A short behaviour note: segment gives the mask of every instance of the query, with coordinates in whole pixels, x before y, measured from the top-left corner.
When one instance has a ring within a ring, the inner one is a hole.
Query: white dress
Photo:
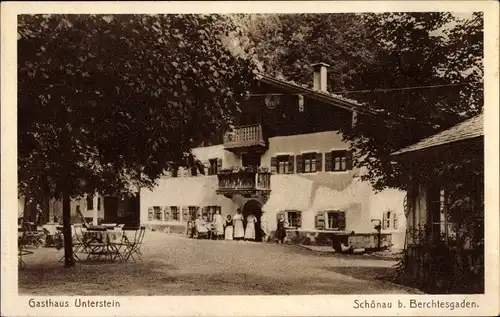
[[[247,218],[247,224],[245,232],[245,239],[251,240],[255,240],[255,225],[256,219],[253,215],[249,215]]]
[[[224,233],[224,228],[223,219],[221,215],[219,214],[215,214],[214,217],[214,224],[215,230],[217,235],[223,235]]]
[[[243,238],[244,236],[244,235],[243,216],[241,214],[237,214],[233,216],[234,230],[234,238]]]

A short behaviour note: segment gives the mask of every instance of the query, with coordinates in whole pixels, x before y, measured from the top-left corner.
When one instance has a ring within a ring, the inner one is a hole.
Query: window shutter
[[[301,228],[302,224],[301,219],[301,213],[302,213],[301,211],[297,211],[297,228]]]
[[[326,153],[325,154],[325,171],[332,171],[332,153],[330,152]]]
[[[315,225],[316,229],[320,230],[324,230],[325,228],[325,213],[323,212],[318,212],[315,216]]]
[[[288,174],[293,174],[294,172],[294,161],[295,157],[291,155],[290,157],[289,155],[288,162],[289,162],[288,167]]]
[[[353,156],[351,151],[346,151],[346,169],[348,170],[352,170],[353,168]]]
[[[276,173],[277,171],[277,158],[275,157],[271,157],[271,171],[272,173]]]
[[[154,209],[151,207],[149,207],[148,210],[148,220],[151,221],[154,219]]]
[[[186,207],[182,207],[182,221],[187,221],[191,220],[189,218],[189,209]]]
[[[322,158],[323,154],[321,153],[316,153],[316,171],[322,171]]]
[[[383,213],[382,224],[382,229],[387,229],[386,223],[387,221],[387,212],[385,212]]]
[[[164,214],[163,221],[167,221],[171,220],[171,211],[170,207],[164,207],[163,210],[164,210]]]
[[[303,173],[304,171],[304,157],[301,155],[297,155],[296,158],[296,172],[299,173]]]
[[[204,165],[204,175],[209,175],[209,163],[205,162]]]
[[[397,229],[398,225],[398,220],[397,215],[394,211],[393,216],[393,229]]]
[[[217,160],[217,171],[218,173],[221,169],[222,171],[222,160],[223,159],[219,158]]]
[[[338,224],[339,230],[345,230],[346,226],[345,212],[339,212],[338,215]]]

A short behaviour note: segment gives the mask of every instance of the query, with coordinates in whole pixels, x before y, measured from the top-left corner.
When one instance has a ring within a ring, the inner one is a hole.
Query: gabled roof
[[[336,106],[345,109],[358,112],[365,113],[377,113],[374,111],[369,109],[362,104],[354,100],[343,97],[339,95],[333,94],[327,92],[317,91],[307,87],[304,87],[295,83],[280,79],[275,78],[271,76],[263,74],[258,74],[257,78],[262,82],[271,85],[284,89],[292,90],[304,95],[310,98]]]
[[[417,151],[433,147],[440,146],[460,141],[472,139],[484,136],[483,123],[483,113],[460,123],[448,129],[426,138],[412,145],[406,147],[396,152],[392,153],[394,156]]]

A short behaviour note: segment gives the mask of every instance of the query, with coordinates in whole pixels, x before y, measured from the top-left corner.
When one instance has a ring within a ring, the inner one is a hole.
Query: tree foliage
[[[328,77],[328,90],[359,101],[376,111],[378,115],[358,117],[356,129],[342,131],[346,140],[351,142],[358,151],[358,166],[367,167],[368,173],[362,177],[370,181],[376,190],[388,187],[404,188],[406,179],[400,165],[394,163],[391,153],[432,134],[447,128],[482,111],[483,103],[483,19],[481,13],[474,13],[470,19],[460,19],[449,13],[417,13],[278,15],[247,19],[249,37],[255,42],[256,52],[274,73],[279,73],[301,84],[311,84],[312,72],[309,66],[312,62],[322,61],[331,65]],[[421,87],[401,90],[388,90],[401,87]],[[474,82],[452,86],[440,85]],[[422,86],[440,86],[433,88],[422,88]]]
[[[21,193],[32,195],[42,193],[58,196],[63,190],[74,196],[97,191],[111,194],[128,189],[128,184],[134,182],[141,186],[151,186],[164,170],[175,166],[194,164],[196,159],[190,154],[190,149],[229,124],[253,77],[254,65],[241,51],[236,55],[226,43],[239,34],[240,30],[226,16],[212,15],[19,15],[18,36],[18,144],[19,188]]]

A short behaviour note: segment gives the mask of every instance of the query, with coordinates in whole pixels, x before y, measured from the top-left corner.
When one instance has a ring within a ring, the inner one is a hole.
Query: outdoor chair
[[[25,235],[23,234],[19,235],[18,233],[18,265],[20,269],[27,267],[22,257],[26,255],[33,254],[33,252],[25,249],[27,241]]]
[[[136,261],[135,256],[139,259],[143,260],[142,259],[142,255],[141,248],[145,233],[145,227],[141,225],[140,229],[135,231],[133,239],[134,240],[128,239],[125,235],[123,240],[123,244],[125,248],[123,256],[123,260],[127,261],[131,258],[135,263]]]

